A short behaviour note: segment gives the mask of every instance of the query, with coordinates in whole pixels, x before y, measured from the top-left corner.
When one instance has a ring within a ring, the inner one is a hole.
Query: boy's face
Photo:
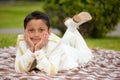
[[[27,34],[29,34],[29,37],[33,43],[33,44],[37,44],[41,39],[41,37],[42,35],[47,33],[49,36],[50,32],[50,29],[49,31],[48,27],[43,20],[39,19],[35,20],[37,19],[32,19],[34,20],[29,21],[27,24],[25,31],[27,31]]]

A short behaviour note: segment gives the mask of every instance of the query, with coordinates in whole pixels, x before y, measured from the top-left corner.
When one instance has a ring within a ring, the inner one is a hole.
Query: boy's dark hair
[[[35,19],[40,19],[44,20],[47,26],[48,26],[48,30],[50,28],[50,24],[49,17],[48,18],[47,14],[44,13],[39,11],[33,11],[33,12],[27,15],[24,20],[24,29],[26,29],[26,27],[29,21]]]

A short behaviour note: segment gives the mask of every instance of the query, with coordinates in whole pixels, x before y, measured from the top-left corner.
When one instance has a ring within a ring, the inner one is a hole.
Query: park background
[[[120,20],[120,14],[119,16],[120,11],[120,7],[119,6],[120,2],[119,0],[115,0],[114,2],[111,0],[75,0],[77,1],[71,0],[0,0],[0,32],[1,30],[0,37],[0,48],[2,48],[12,46],[16,46],[16,43],[17,35],[23,32],[23,22],[25,16],[29,13],[35,10],[39,10],[45,12],[50,16],[51,22],[51,26],[54,30],[55,32],[56,28],[62,33],[57,33],[57,35],[61,37],[66,29],[63,23],[64,18],[69,17],[67,16],[71,17],[75,14],[76,14],[82,11],[89,11],[93,18],[93,20],[80,26],[80,31],[83,36],[84,37],[86,42],[90,48],[94,48],[107,49],[120,51],[120,36],[115,36],[107,35],[110,31],[115,30],[115,26],[119,24]],[[22,31],[20,31],[21,29]],[[3,34],[2,32],[3,30]],[[8,32],[5,32],[6,31]],[[17,33],[14,33],[15,32]]]

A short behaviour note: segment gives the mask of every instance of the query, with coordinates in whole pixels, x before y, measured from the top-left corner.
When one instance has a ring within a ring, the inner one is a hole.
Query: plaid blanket
[[[91,50],[95,57],[94,58],[94,59],[86,64],[82,65],[79,65],[79,67],[69,70],[66,70],[58,72],[58,74],[50,76],[51,75],[47,75],[38,71],[37,72],[35,71],[30,72],[26,73],[16,73],[14,69],[15,55],[16,47],[12,47],[12,46],[8,48],[0,48],[0,80],[120,80],[120,52],[118,51],[111,50],[95,49],[91,49]]]

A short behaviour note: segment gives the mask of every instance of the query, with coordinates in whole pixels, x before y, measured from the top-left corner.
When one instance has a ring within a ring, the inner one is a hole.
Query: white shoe
[[[79,26],[84,23],[89,21],[93,18],[92,17],[88,12],[80,12],[80,13],[73,16],[72,18],[74,22],[78,23],[78,27]]]
[[[75,28],[79,28],[80,25],[91,20],[92,19],[91,15],[87,12],[80,12],[80,13],[73,16],[72,18],[68,17],[64,19],[64,23],[66,27],[70,28],[74,27]]]

